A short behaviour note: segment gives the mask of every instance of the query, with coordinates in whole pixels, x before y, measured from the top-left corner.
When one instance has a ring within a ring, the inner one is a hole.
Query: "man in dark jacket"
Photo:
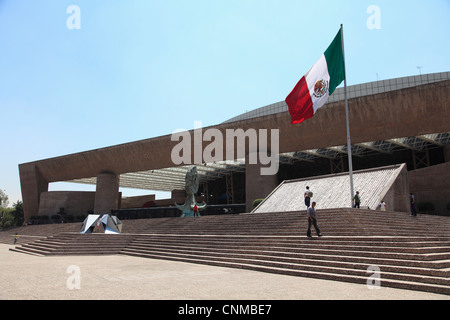
[[[322,235],[319,228],[317,224],[316,214],[315,205],[316,207],[316,202],[312,202],[311,206],[307,209],[308,226],[307,235],[308,238],[311,238],[311,225],[313,225],[315,229],[318,236],[321,237]]]

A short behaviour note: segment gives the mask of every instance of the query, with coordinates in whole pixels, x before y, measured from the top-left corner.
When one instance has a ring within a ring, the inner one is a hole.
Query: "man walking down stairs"
[[[316,214],[315,205],[316,207],[316,202],[312,202],[311,206],[307,209],[308,227],[307,232],[307,236],[308,238],[312,238],[311,233],[311,225],[313,225],[315,229],[318,236],[318,237],[322,237],[322,235],[319,228],[317,224]]]

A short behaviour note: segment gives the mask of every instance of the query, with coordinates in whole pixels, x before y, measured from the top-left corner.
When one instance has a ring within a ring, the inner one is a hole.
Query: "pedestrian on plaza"
[[[306,186],[306,191],[304,193],[304,198],[305,204],[307,208],[307,210],[310,206],[310,202],[313,195],[313,193],[309,190],[309,186]]]
[[[319,237],[323,236],[317,224],[316,214],[315,205],[316,207],[316,202],[312,202],[311,206],[307,209],[308,227],[307,232],[307,236],[308,238],[312,238],[311,233],[311,225],[313,225],[318,236]]]
[[[195,203],[193,208],[194,216],[194,217],[198,216],[198,207]]]
[[[417,216],[416,208],[415,206],[416,200],[414,195],[412,194],[414,193],[410,193],[409,196],[410,204],[411,216]]]
[[[18,233],[16,232],[14,236],[14,244],[15,246],[18,240]]]
[[[380,206],[380,210],[382,211],[386,211],[386,203],[383,201],[385,200],[381,201]]]
[[[359,193],[359,191],[356,191],[356,193],[354,197],[353,196],[354,204],[354,208],[360,208],[360,204],[361,200]]]

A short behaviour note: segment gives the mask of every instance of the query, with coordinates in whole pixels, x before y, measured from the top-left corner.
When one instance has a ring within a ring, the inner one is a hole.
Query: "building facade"
[[[254,153],[259,153],[247,142],[251,137],[246,137],[245,152],[239,152],[237,144],[234,145],[233,157],[225,158],[221,161],[204,162],[202,157],[196,159],[196,150],[204,151],[212,145],[207,139],[194,140],[196,129],[187,132],[195,142],[192,146],[188,163],[174,164],[172,153],[179,143],[168,135],[47,159],[20,164],[19,169],[25,219],[41,214],[56,214],[62,207],[69,215],[90,209],[96,213],[106,213],[122,207],[122,201],[119,186],[151,190],[174,191],[184,189],[184,177],[188,167],[197,165],[200,176],[200,192],[209,203],[247,203],[247,211],[251,211],[253,200],[265,197],[283,181],[293,179],[347,171],[347,143],[345,107],[342,89],[337,89],[326,105],[317,112],[314,117],[298,125],[291,125],[286,103],[281,102],[257,109],[211,127],[202,128],[202,134],[211,129],[226,136],[227,131],[255,132],[257,141],[262,141],[263,135],[276,129],[277,135],[267,135],[266,151],[278,153],[279,164],[275,174],[264,175],[260,172],[269,165],[256,156],[257,161],[249,161]],[[450,179],[439,179],[449,175],[450,149],[450,107],[449,103],[450,72],[432,74],[373,82],[349,87],[349,115],[354,170],[403,163],[407,165],[410,189],[421,199],[432,201],[445,215],[450,197]],[[49,183],[64,181],[95,184],[97,190],[92,193],[62,192],[49,192]],[[221,155],[227,155],[227,143],[222,143]]]

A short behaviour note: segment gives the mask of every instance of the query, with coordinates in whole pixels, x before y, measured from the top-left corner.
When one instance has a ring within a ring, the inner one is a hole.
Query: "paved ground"
[[[73,256],[39,257],[9,251],[10,245],[0,244],[0,299],[49,300],[59,299],[78,300],[104,299],[121,300],[133,299],[144,300],[304,300],[407,300],[413,299],[428,300],[450,300],[450,296],[382,287],[376,291],[364,285],[279,275],[243,270],[125,256],[121,255],[99,256]]]

